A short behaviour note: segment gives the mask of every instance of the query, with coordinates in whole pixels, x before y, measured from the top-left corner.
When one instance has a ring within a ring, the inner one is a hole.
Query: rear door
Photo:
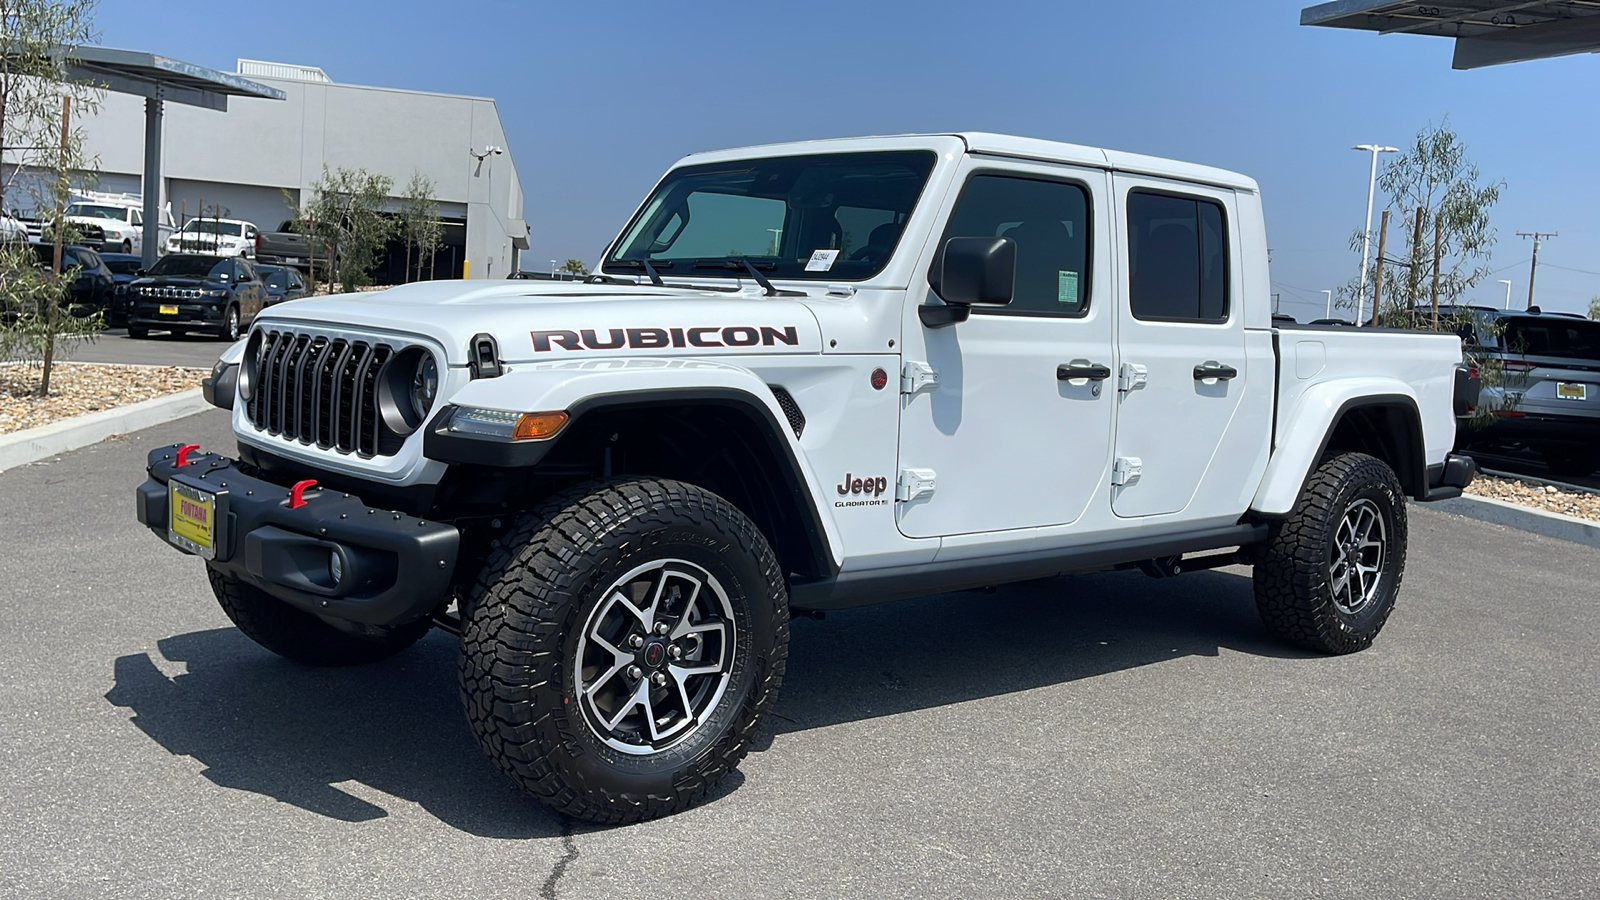
[[[1118,307],[1118,342],[1123,369],[1116,428],[1112,508],[1120,518],[1185,512],[1184,519],[1208,519],[1226,511],[1190,508],[1218,453],[1248,382],[1243,309],[1235,296],[1241,270],[1233,191],[1120,174],[1114,180],[1124,251]],[[1233,470],[1219,464],[1215,477],[1228,477]]]
[[[1014,301],[1007,307],[974,307],[968,320],[946,328],[923,328],[913,307],[938,302],[923,274],[910,292],[904,358],[910,366],[927,364],[938,381],[903,396],[899,453],[901,473],[931,473],[933,490],[896,505],[901,533],[913,537],[943,536],[1067,524],[1077,521],[1092,502],[1105,503],[1103,486],[1110,444],[1114,389],[1107,380],[1087,377],[1060,378],[1060,367],[1076,363],[1083,369],[1115,369],[1109,240],[1104,237],[1109,179],[1105,172],[1064,166],[1007,161],[1003,170],[978,158],[966,161],[940,237],[924,250],[919,273],[937,269],[939,248],[951,237],[1008,237],[1017,243]]]

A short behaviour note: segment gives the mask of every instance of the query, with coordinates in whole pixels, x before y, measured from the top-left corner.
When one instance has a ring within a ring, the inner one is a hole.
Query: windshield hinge
[[[496,339],[488,333],[479,333],[469,341],[469,369],[474,379],[499,377],[502,373],[502,366],[498,356],[498,347]]]
[[[901,376],[901,394],[915,394],[924,388],[937,385],[938,381],[937,371],[929,363],[914,361],[905,361],[903,365]]]

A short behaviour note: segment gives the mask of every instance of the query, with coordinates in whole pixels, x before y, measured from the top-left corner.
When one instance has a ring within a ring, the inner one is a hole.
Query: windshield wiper
[[[665,286],[656,268],[672,268],[673,262],[668,260],[653,264],[648,259],[617,259],[610,261],[613,265],[626,268],[642,267],[653,285],[659,287]]]
[[[725,257],[718,259],[701,259],[695,261],[694,268],[711,268],[738,271],[747,271],[763,290],[766,296],[808,296],[803,292],[777,289],[758,269],[756,264],[746,257]],[[763,262],[760,267],[768,269],[775,269],[777,264],[770,262]]]
[[[707,285],[667,285],[661,280],[658,269],[668,269],[673,268],[674,262],[670,260],[651,261],[627,258],[629,259],[613,259],[608,261],[603,265],[616,268],[636,268],[643,269],[649,277],[653,285],[660,287],[684,287],[699,290],[706,290],[722,292],[736,292],[738,288]]]

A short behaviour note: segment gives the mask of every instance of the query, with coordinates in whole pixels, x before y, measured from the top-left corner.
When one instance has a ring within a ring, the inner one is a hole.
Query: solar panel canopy
[[[1374,31],[1380,34],[1418,34],[1455,39],[1453,68],[1465,69],[1600,51],[1600,0],[1570,0],[1508,3],[1495,0],[1463,0],[1441,5],[1360,0],[1334,0],[1302,9],[1301,25]]]

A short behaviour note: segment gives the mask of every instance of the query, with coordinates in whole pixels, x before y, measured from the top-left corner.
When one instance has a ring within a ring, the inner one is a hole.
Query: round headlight
[[[236,385],[236,391],[239,398],[247,402],[251,400],[263,351],[264,339],[260,331],[251,335],[241,360]]]
[[[410,397],[413,409],[418,419],[424,418],[431,409],[437,396],[439,383],[437,364],[431,354],[422,353],[414,368],[411,380]]]

